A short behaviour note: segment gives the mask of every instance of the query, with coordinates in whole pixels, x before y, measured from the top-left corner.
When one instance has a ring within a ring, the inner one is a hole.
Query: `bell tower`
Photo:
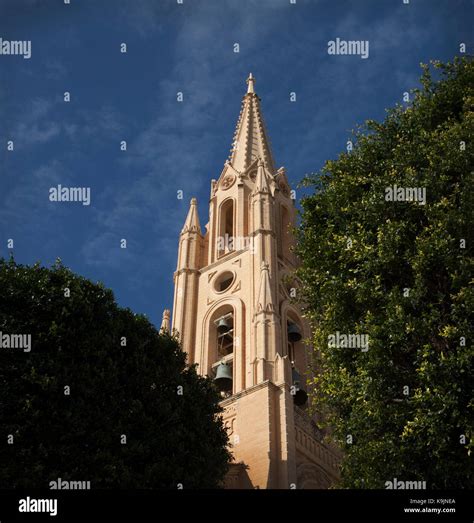
[[[234,460],[226,480],[227,488],[328,488],[337,476],[337,451],[324,444],[315,418],[308,414],[306,388],[308,374],[307,347],[303,341],[310,336],[310,330],[298,307],[290,302],[297,285],[292,274],[298,263],[291,249],[294,242],[291,228],[295,223],[294,199],[283,167],[276,170],[255,87],[255,80],[251,73],[247,80],[247,91],[243,99],[230,154],[218,179],[211,181],[208,224],[201,231],[196,201],[193,197],[179,240],[177,268],[174,277],[173,330],[178,333],[190,364],[196,363],[201,374],[212,376],[221,392],[224,422],[228,431]]]

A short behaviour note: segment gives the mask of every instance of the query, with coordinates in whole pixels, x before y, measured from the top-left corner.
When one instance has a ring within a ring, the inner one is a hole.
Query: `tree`
[[[440,78],[434,79],[433,68],[424,65],[420,89],[413,90],[413,104],[390,109],[383,123],[369,121],[354,132],[355,149],[327,162],[320,173],[307,176],[303,183],[314,191],[302,201],[302,221],[298,232],[303,301],[314,330],[314,379],[313,406],[323,412],[327,425],[344,452],[341,486],[355,488],[385,488],[385,482],[393,479],[426,481],[427,488],[472,487],[474,483],[473,451],[473,327],[474,293],[469,284],[472,277],[472,245],[474,102],[474,67],[472,61],[457,58],[450,64],[433,63]],[[367,334],[368,351],[361,346]],[[427,199],[423,205],[423,188]],[[362,337],[343,338],[352,334]]]
[[[35,265],[31,267],[18,265],[13,261],[0,260],[0,330],[3,342],[0,352],[0,488],[47,487],[52,480],[90,481],[92,488],[179,488],[210,488],[219,486],[228,466],[227,436],[220,417],[219,396],[210,379],[199,376],[194,366],[186,367],[186,357],[175,338],[160,334],[145,317],[117,306],[111,291],[73,273],[59,263],[50,269]],[[31,335],[31,351],[24,344],[19,348],[8,348],[13,334]]]

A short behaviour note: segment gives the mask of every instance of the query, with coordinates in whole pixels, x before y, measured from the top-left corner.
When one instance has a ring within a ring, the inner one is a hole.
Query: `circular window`
[[[219,293],[223,292],[230,288],[234,281],[235,277],[234,273],[230,271],[225,271],[218,276],[215,281],[214,286],[215,292]]]

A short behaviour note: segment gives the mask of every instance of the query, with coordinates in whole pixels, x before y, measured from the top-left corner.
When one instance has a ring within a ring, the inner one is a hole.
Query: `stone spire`
[[[190,206],[186,220],[183,228],[181,234],[188,232],[196,232],[201,233],[198,213],[197,208],[197,202],[196,198],[192,198],[190,202]]]
[[[160,334],[169,333],[170,333],[170,310],[166,308],[163,312],[162,323],[161,322]]]
[[[243,98],[241,111],[238,120],[234,137],[233,147],[228,161],[233,168],[239,172],[244,172],[259,156],[272,175],[275,170],[274,163],[260,108],[260,101],[254,90],[255,79],[250,72],[247,82],[248,85],[247,92]]]

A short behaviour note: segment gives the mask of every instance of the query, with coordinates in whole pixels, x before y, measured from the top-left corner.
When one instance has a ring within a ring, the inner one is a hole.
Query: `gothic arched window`
[[[219,236],[217,240],[217,246],[218,256],[224,255],[234,250],[234,203],[233,199],[228,199],[220,206],[219,225]]]

